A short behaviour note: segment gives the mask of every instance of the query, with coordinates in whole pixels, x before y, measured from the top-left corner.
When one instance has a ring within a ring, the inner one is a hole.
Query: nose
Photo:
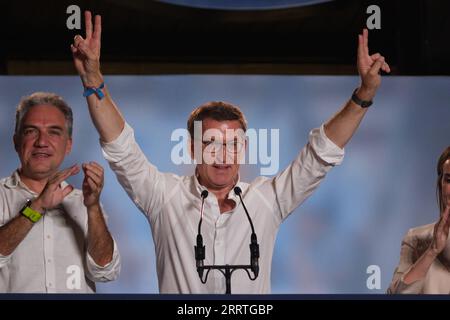
[[[222,148],[222,159],[220,160],[224,161],[222,163],[226,164],[229,156],[229,152],[227,150],[226,145],[223,145]]]
[[[39,132],[37,137],[36,138],[34,145],[37,147],[46,147],[48,144],[48,138],[46,133],[44,132]]]
[[[222,148],[221,153],[218,153],[218,163],[222,164],[226,164],[228,165],[237,163],[237,155],[228,149],[226,145],[223,145]]]

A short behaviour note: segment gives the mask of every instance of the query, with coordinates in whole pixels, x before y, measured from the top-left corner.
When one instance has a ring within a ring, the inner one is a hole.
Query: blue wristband
[[[101,89],[105,88],[104,87],[104,81],[98,88],[90,87],[85,88],[84,93],[83,91],[83,96],[86,97],[87,97],[95,93],[100,100],[104,97],[104,94]]]

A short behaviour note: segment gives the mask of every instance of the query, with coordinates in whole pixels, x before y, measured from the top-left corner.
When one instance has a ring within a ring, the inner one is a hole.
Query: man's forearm
[[[103,266],[111,262],[113,256],[114,246],[113,240],[107,228],[101,209],[99,205],[95,205],[87,208],[88,212],[88,251],[91,256],[98,265]]]
[[[33,222],[24,216],[20,214],[14,218],[6,224],[0,227],[0,254],[4,256],[10,255],[24,239],[33,226]]]
[[[346,145],[356,131],[368,109],[369,108],[363,108],[355,103],[351,100],[349,100],[344,107],[329,120],[325,124],[325,132],[328,138],[334,142],[338,146],[342,148]],[[356,93],[361,100],[372,100],[375,93],[370,92],[360,87]]]
[[[105,96],[100,100],[95,93],[87,97],[87,101],[91,118],[99,134],[102,141],[107,142],[112,141],[118,137],[124,128],[125,121],[118,108],[114,103],[108,91],[106,83],[103,89]],[[93,75],[87,75],[82,77],[83,85],[89,87],[99,87],[103,81],[103,78],[100,72]]]

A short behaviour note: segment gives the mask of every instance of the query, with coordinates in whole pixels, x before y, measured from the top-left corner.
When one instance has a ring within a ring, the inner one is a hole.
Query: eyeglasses
[[[202,141],[203,146],[205,147],[205,151],[211,153],[215,152],[219,152],[223,150],[222,148],[224,147],[226,148],[226,152],[229,153],[236,154],[241,152],[243,148],[244,144],[242,141],[238,141],[234,140],[236,141],[229,141],[225,143],[223,143],[216,141]]]

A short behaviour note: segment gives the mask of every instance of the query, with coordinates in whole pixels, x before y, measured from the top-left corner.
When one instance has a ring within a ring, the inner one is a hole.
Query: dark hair
[[[443,152],[439,158],[437,166],[437,176],[438,174],[437,181],[437,187],[436,192],[438,201],[438,205],[441,212],[443,212],[445,204],[442,198],[442,187],[443,167],[445,162],[449,159],[450,159],[450,146],[448,146]]]
[[[194,121],[201,121],[207,118],[211,118],[218,121],[236,120],[239,121],[244,133],[247,129],[247,123],[244,114],[240,111],[239,107],[229,103],[221,101],[211,101],[213,102],[208,102],[199,106],[191,112],[187,122],[187,128],[192,139],[194,136]]]
[[[15,134],[19,134],[22,129],[22,123],[23,119],[26,114],[32,107],[40,105],[50,105],[55,107],[59,109],[63,114],[65,118],[69,137],[72,137],[73,118],[73,114],[71,109],[67,103],[59,96],[53,93],[41,92],[36,92],[28,96],[23,97],[19,103],[16,109],[16,113]]]

